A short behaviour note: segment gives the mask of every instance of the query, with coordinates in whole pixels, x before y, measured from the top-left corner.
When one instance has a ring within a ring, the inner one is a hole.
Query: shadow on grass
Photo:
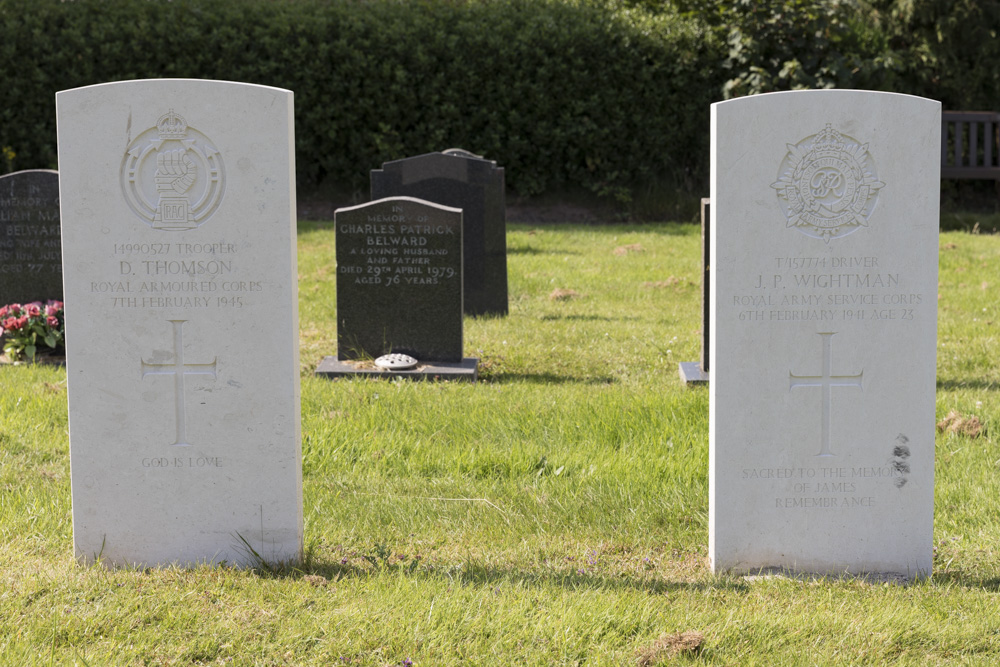
[[[1000,382],[977,379],[970,379],[966,380],[937,380],[937,389],[942,390],[972,389],[981,390],[996,390],[1000,389]]]
[[[692,222],[673,222],[625,223],[606,221],[543,223],[513,222],[508,221],[507,232],[529,232],[536,229],[540,230],[581,231],[594,235],[602,235],[614,237],[629,233],[639,233],[660,236],[691,236],[698,233],[699,226]]]
[[[619,381],[611,376],[584,377],[562,376],[551,373],[498,373],[482,378],[486,381],[493,383],[524,381],[541,384],[558,385],[572,384],[595,385],[610,385]]]
[[[970,575],[960,570],[950,570],[942,572],[932,572],[932,580],[935,585],[948,586],[955,586],[967,589],[981,590],[992,593],[1000,592],[1000,577],[995,577],[983,578]]]
[[[697,581],[671,580],[652,574],[644,576],[621,572],[602,572],[591,569],[579,569],[494,567],[473,563],[457,565],[425,565],[416,560],[392,563],[368,557],[369,565],[309,562],[305,567],[257,570],[261,576],[281,579],[298,580],[319,576],[331,582],[347,578],[367,578],[388,574],[443,580],[462,586],[492,587],[502,585],[530,586],[539,588],[557,586],[572,590],[583,589],[590,591],[639,591],[654,595],[683,591],[728,591],[741,594],[751,592],[757,579],[773,579],[806,582],[823,582],[831,584],[865,584],[877,587],[892,584],[903,587],[922,584],[901,576],[861,575],[828,576],[761,571],[759,575],[747,577],[723,573]],[[1000,592],[1000,577],[977,577],[958,571],[935,572],[925,583],[934,587],[957,587],[994,593]]]
[[[450,581],[457,585],[492,587],[502,584],[524,585],[538,587],[560,586],[569,590],[586,589],[592,591],[614,591],[633,590],[655,595],[679,591],[723,590],[741,593],[750,591],[750,585],[741,579],[725,576],[715,577],[709,580],[694,582],[666,580],[655,576],[639,577],[628,574],[570,571],[565,570],[535,571],[516,568],[490,567],[476,564],[450,567],[414,565],[417,561],[397,564],[377,564],[371,567],[351,564],[316,564],[297,570],[262,572],[264,576],[287,579],[304,579],[308,577],[322,576],[331,582],[347,578],[367,578],[384,574],[405,574],[409,576]]]
[[[557,257],[562,256],[578,256],[582,254],[580,251],[564,249],[565,248],[540,249],[532,247],[526,248],[507,248],[507,255],[549,255]]]
[[[657,577],[639,577],[627,574],[602,574],[598,572],[555,570],[547,572],[530,571],[516,568],[490,567],[476,564],[463,567],[460,571],[451,574],[429,571],[428,575],[449,576],[462,583],[483,586],[493,586],[506,583],[539,587],[558,586],[574,590],[580,588],[609,591],[624,590],[636,590],[654,594],[660,594],[677,591],[726,590],[736,592],[745,592],[749,590],[749,584],[728,576],[706,581],[692,582],[667,580]]]
[[[994,593],[1000,592],[1000,578],[992,578],[979,580],[959,579],[954,582],[957,584],[969,588],[979,589]]]
[[[515,248],[509,247],[505,250],[507,255],[530,255],[553,254],[580,254],[572,252],[545,250],[533,247],[523,247]]]
[[[621,321],[637,321],[642,319],[636,316],[622,317],[612,317],[597,315],[562,315],[548,314],[540,317],[540,321],[561,321],[565,320],[574,321],[600,321],[604,322]]]

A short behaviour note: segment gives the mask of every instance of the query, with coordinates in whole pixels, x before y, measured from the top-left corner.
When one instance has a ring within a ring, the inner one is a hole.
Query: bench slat
[[[981,166],[978,159],[978,147],[977,134],[979,123],[971,121],[968,125],[968,141],[966,155],[968,167],[977,167]]]
[[[989,167],[993,167],[993,150],[995,138],[994,122],[990,121],[986,121],[984,124],[984,166]]]

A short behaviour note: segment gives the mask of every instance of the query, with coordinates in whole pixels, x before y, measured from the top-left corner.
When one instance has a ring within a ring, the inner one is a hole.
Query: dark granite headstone
[[[505,188],[504,168],[498,168],[494,161],[487,160],[461,149],[450,149],[440,153],[432,153],[385,163],[381,169],[371,170],[371,195],[373,200],[395,196],[413,197],[464,210],[464,313],[471,315],[506,315],[508,311]]]
[[[373,359],[388,353],[405,353],[422,362],[461,362],[463,357],[462,268],[462,214],[460,210],[408,197],[394,197],[336,211],[338,360]]]
[[[0,177],[0,305],[63,299],[58,172],[50,170],[25,170]]]
[[[679,371],[682,380],[687,384],[704,383],[709,381],[710,362],[709,353],[710,324],[709,320],[710,306],[710,251],[711,247],[710,228],[710,213],[711,199],[702,197],[701,204],[702,255],[703,262],[702,269],[702,317],[703,321],[702,332],[702,353],[700,362],[680,362]]]

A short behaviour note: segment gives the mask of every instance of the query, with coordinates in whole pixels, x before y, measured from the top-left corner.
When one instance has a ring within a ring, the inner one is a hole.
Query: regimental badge
[[[121,185],[127,203],[140,218],[155,229],[177,231],[194,229],[207,221],[220,205],[225,191],[225,173],[221,154],[205,135],[188,126],[184,118],[171,109],[157,120],[156,126],[145,131],[129,144],[121,168]]]
[[[839,132],[827,124],[824,130],[795,144],[787,144],[788,152],[780,166],[777,181],[770,185],[777,191],[779,203],[786,217],[788,227],[794,227],[808,236],[824,239],[828,244],[831,238],[841,238],[867,225],[876,205],[879,191],[884,185],[878,178],[874,161],[868,150],[869,145]]]

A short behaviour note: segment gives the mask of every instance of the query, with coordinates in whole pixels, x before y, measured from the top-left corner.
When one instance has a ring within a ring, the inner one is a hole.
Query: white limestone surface
[[[294,182],[293,95],[283,89],[222,81],[162,79],[102,84],[57,93],[74,541],[78,560],[128,566],[192,565],[205,562],[247,565],[300,559],[303,539]]]
[[[712,250],[710,426],[710,553],[713,571],[752,572],[767,568],[826,574],[894,573],[913,578],[930,574],[932,556],[940,115],[939,102],[905,95],[859,91],[824,90],[766,94],[714,104],[711,110],[711,226]]]

